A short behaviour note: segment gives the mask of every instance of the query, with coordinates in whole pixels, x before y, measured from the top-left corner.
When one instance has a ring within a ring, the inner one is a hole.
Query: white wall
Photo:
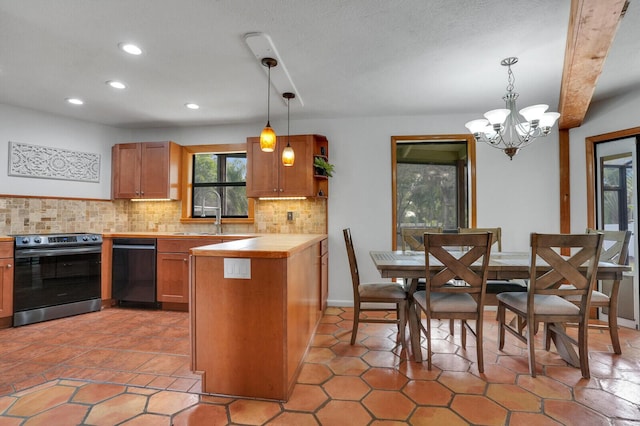
[[[343,227],[351,227],[363,281],[379,280],[379,276],[368,256],[368,250],[383,250],[391,248],[391,163],[390,138],[394,135],[416,135],[466,133],[463,123],[474,117],[469,116],[381,117],[342,119],[291,120],[291,133],[317,133],[326,135],[330,142],[330,156],[337,169],[331,181],[329,208],[330,267],[330,304],[349,304],[352,300],[349,270],[342,235]],[[54,116],[31,110],[0,104],[0,194],[101,198],[110,198],[110,148],[115,143],[135,141],[173,140],[184,145],[245,142],[247,136],[257,136],[264,123],[160,129],[126,130]],[[548,137],[537,141],[523,150],[511,161],[501,152],[482,144],[477,146],[477,211],[478,227],[502,226],[503,230],[503,250],[527,250],[529,232],[559,232],[559,183],[557,130]],[[640,126],[640,92],[636,91],[591,107],[584,124],[570,132],[571,190],[571,212],[572,232],[580,232],[586,227],[586,203],[584,138],[589,136]],[[8,154],[8,141],[12,141],[102,154],[101,182],[92,183],[11,177],[7,176]],[[286,122],[272,122],[275,130],[286,128]]]
[[[330,286],[328,302],[332,305],[352,304],[350,276],[342,232],[345,227],[351,228],[363,282],[381,280],[368,255],[369,250],[386,250],[391,248],[392,231],[391,190],[391,136],[466,133],[464,123],[473,117],[467,116],[380,117],[339,119],[292,120],[291,129],[294,134],[318,133],[327,136],[330,144],[329,152],[330,160],[336,167],[336,173],[330,182],[329,215]],[[503,153],[484,144],[477,146],[478,226],[484,227],[499,226],[503,227],[503,250],[528,250],[530,232],[559,232],[558,138],[555,131],[550,136],[522,150],[512,161]],[[257,136],[264,123],[225,126],[138,130],[133,135],[136,140],[173,140],[183,145],[244,142],[247,136]],[[274,129],[286,129],[286,122],[272,122]]]
[[[570,131],[571,197],[571,232],[583,232],[587,224],[586,211],[587,207],[586,192],[586,169],[585,138],[636,127],[640,127],[640,89],[599,103],[591,106],[582,126]]]
[[[111,146],[119,141],[128,139],[129,132],[122,129],[79,121],[12,106],[0,104],[0,194],[17,195],[30,195],[109,199],[111,182]],[[8,176],[9,152],[8,147],[9,141],[33,145],[52,147],[101,155],[100,178],[99,183]]]

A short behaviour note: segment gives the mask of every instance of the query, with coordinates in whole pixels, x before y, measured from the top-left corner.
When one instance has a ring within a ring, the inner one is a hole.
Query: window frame
[[[182,211],[180,223],[213,223],[216,219],[212,217],[201,218],[192,216],[193,174],[193,163],[195,154],[212,153],[219,154],[246,153],[247,149],[246,143],[240,143],[236,144],[219,144],[201,145],[183,146],[182,159]],[[248,218],[221,218],[223,224],[254,224],[254,198],[247,198],[248,204]]]

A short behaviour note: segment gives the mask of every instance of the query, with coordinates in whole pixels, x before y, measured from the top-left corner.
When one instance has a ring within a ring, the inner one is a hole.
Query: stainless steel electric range
[[[14,308],[13,325],[17,326],[100,310],[101,306],[101,264],[102,236],[98,234],[82,233],[65,234],[15,235]]]

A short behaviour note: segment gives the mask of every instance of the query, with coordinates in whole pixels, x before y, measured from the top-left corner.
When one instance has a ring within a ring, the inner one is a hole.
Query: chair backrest
[[[343,233],[347,252],[351,273],[352,283],[354,295],[354,301],[358,304],[359,297],[359,293],[358,289],[360,282],[358,269],[357,262],[351,236],[350,228],[345,228],[347,229],[343,229]]]
[[[426,232],[435,233],[443,233],[443,227],[420,227],[418,228],[401,228],[402,244],[402,250],[404,251],[408,250],[417,251],[425,251],[424,239],[424,235]]]
[[[462,234],[482,232],[492,232],[492,244],[497,244],[497,248],[500,253],[502,251],[501,234],[501,227],[494,228],[458,228],[458,233]]]
[[[471,293],[476,299],[481,309],[484,303],[484,299],[491,247],[491,233],[483,233],[459,234],[444,234],[426,233],[424,237],[425,241],[426,291],[427,302],[429,302],[431,292]],[[442,263],[442,269],[435,273],[431,272],[431,266]],[[465,247],[465,251],[452,251],[450,247]],[[452,280],[460,280],[464,281],[463,285],[452,285]]]
[[[604,237],[603,242],[603,247],[600,256],[600,261],[603,262],[615,263],[621,265],[626,265],[628,256],[628,249],[631,233],[629,230],[623,231],[597,230],[593,229],[587,229],[587,233],[602,233]]]
[[[545,234],[531,233],[531,259],[529,293],[528,299],[529,309],[533,309],[534,294],[540,294],[564,296],[576,295],[580,296],[580,312],[585,314],[590,301],[591,293],[596,281],[596,273],[602,247],[603,237],[602,233],[582,234]],[[551,265],[551,269],[543,273],[537,271],[537,267]],[[569,256],[563,256],[559,254],[564,247],[573,253]],[[572,286],[560,286],[566,283]]]

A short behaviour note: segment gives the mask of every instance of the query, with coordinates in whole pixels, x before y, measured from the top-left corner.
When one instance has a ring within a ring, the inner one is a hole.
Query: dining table
[[[417,286],[417,280],[426,276],[424,251],[370,251],[370,256],[382,278],[404,279],[411,283],[408,289],[409,309],[409,331],[414,361],[422,362],[422,355],[420,343],[420,331],[417,320],[417,316],[412,298]],[[528,279],[530,275],[531,260],[529,252],[491,252],[487,276],[487,280],[499,280]],[[623,273],[632,269],[627,265],[605,262],[599,262],[597,273],[597,280],[611,280],[622,279]],[[552,338],[559,354],[566,362],[576,367],[580,367],[579,358],[571,344],[560,336],[554,334]],[[434,273],[440,270],[443,265],[431,256],[430,261],[430,273]],[[536,272],[541,274],[551,269],[549,265],[539,263],[536,267]],[[481,267],[479,262],[476,267]]]

